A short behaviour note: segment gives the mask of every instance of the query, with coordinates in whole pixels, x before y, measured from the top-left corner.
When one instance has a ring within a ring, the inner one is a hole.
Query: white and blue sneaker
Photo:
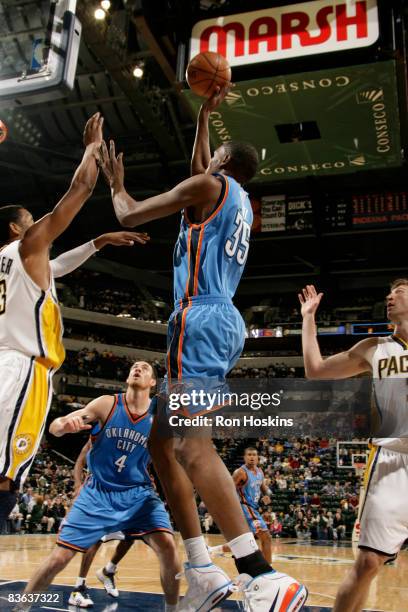
[[[304,606],[307,599],[308,593],[307,588],[295,579],[283,573],[275,571],[272,571],[253,578],[246,574],[241,574],[234,582],[244,594],[244,608],[245,612],[300,612]]]
[[[93,607],[94,603],[90,596],[85,584],[80,586],[75,588],[75,590],[71,592],[70,597],[68,601],[69,605],[84,608]]]
[[[184,571],[175,577],[180,578],[184,574],[188,584],[188,588],[186,594],[180,601],[178,605],[177,612],[207,612],[216,607],[231,594],[234,589],[232,582],[226,573],[220,568],[212,563],[204,566],[192,566],[188,563],[184,563]]]
[[[115,581],[115,572],[110,573],[106,572],[105,568],[101,568],[96,572],[96,576],[99,581],[103,584],[106,591],[108,595],[115,598],[119,597],[119,592],[116,586]]]

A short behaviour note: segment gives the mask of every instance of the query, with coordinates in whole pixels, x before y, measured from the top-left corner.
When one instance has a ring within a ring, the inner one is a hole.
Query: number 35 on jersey
[[[225,251],[228,257],[235,257],[238,264],[241,265],[245,264],[249,248],[249,241],[251,229],[251,225],[246,221],[244,217],[247,213],[247,211],[244,207],[243,209],[238,209],[236,215],[234,222],[236,228],[232,236],[225,242]]]

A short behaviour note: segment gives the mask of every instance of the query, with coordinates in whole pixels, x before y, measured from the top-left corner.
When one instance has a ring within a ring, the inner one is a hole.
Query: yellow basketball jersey
[[[48,369],[58,369],[64,361],[65,351],[62,342],[63,328],[61,314],[57,299],[54,280],[51,273],[50,286],[47,291],[41,290],[25,271],[19,250],[20,241],[15,241],[0,250],[0,351],[14,350],[20,352],[29,357],[34,357]]]
[[[381,423],[377,437],[372,439],[373,445],[382,446],[391,450],[408,453],[408,405],[407,401],[408,385],[408,345],[403,339],[396,336],[380,337],[376,349],[373,355],[372,366],[374,385],[374,397]]]

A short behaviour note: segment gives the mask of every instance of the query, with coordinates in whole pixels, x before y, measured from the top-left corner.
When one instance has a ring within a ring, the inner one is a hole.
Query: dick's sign
[[[379,33],[377,0],[316,0],[308,2],[219,17],[198,22],[193,28],[190,47],[190,58],[203,51],[214,51],[226,56],[232,66],[236,66],[255,63],[358,48],[370,46],[378,39]]]

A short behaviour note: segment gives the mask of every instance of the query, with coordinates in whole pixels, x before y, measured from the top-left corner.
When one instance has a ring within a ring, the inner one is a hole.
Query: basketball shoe
[[[83,584],[71,592],[70,597],[68,601],[69,605],[85,608],[90,607],[94,605],[94,603],[89,594],[86,586],[87,585]]]
[[[107,573],[104,568],[102,568],[96,572],[96,576],[101,583],[103,584],[106,591],[109,595],[116,598],[119,597],[119,592],[115,584],[115,572]]]
[[[184,572],[175,576],[179,578],[184,574],[188,584],[188,589],[185,595],[178,604],[177,612],[208,612],[214,608],[231,594],[233,590],[232,582],[224,571],[212,563],[204,566],[192,566],[188,563],[184,563]]]
[[[272,571],[253,578],[247,574],[240,574],[234,582],[238,588],[244,595],[244,612],[300,612],[305,604],[308,594],[306,587],[291,577],[283,573],[275,571]]]

